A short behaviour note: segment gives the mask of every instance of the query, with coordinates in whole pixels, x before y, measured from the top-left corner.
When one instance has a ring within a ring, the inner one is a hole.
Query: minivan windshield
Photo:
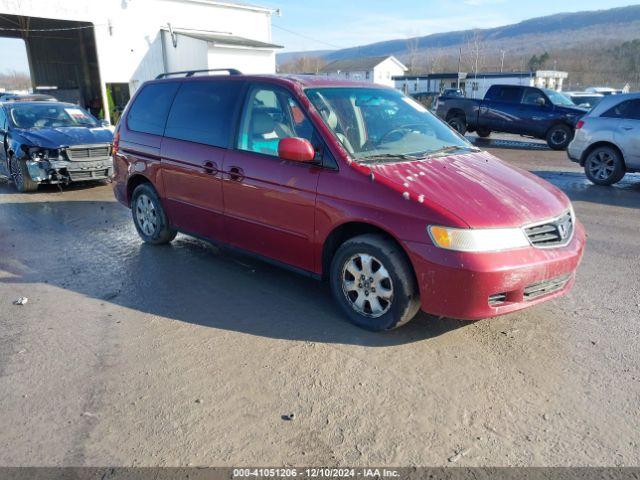
[[[358,87],[328,87],[322,88],[307,89],[305,93],[322,117],[325,123],[355,160],[360,161],[391,161],[404,159],[423,158],[434,155],[455,153],[473,149],[470,143],[430,113],[423,106],[398,91],[389,89]]]
[[[98,126],[98,122],[93,116],[83,109],[75,105],[59,104],[54,104],[47,102],[35,104],[17,104],[10,108],[10,116],[12,121],[16,127],[28,129],[35,128],[70,127],[94,127]]]

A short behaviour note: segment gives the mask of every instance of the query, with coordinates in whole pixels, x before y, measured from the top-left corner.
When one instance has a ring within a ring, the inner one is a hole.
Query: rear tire
[[[554,150],[565,150],[571,142],[573,140],[574,132],[569,126],[562,124],[558,124],[551,127],[547,133],[546,138],[547,143],[550,148]]]
[[[606,146],[602,146],[596,148],[590,152],[585,161],[584,166],[586,176],[593,184],[604,186],[608,186],[619,182],[625,175],[626,171],[624,161],[621,155],[616,149]]]
[[[373,331],[385,331],[401,326],[414,318],[420,309],[419,293],[413,271],[406,256],[399,246],[380,234],[365,234],[350,239],[341,245],[332,260],[330,271],[330,282],[332,294],[349,321],[362,328]]]
[[[26,164],[23,160],[17,158],[15,155],[11,154],[8,161],[9,173],[17,190],[21,193],[27,193],[37,191],[38,183],[32,180],[29,174]]]
[[[171,228],[159,197],[153,187],[149,183],[144,183],[136,187],[132,195],[131,208],[134,224],[139,235],[146,243],[157,245],[170,243],[177,236],[177,230]]]
[[[465,118],[461,116],[457,115],[450,118],[447,122],[452,128],[462,135],[464,135],[467,131],[467,126]]]

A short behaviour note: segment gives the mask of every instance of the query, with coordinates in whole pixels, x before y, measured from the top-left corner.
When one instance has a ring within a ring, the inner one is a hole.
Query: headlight
[[[32,160],[37,161],[43,160],[54,159],[58,158],[59,154],[59,150],[51,150],[35,147],[37,148],[29,148],[29,155]]]
[[[463,229],[438,226],[429,226],[428,231],[433,243],[440,248],[456,251],[467,252],[485,252],[506,250],[530,246],[530,243],[523,230],[519,228],[477,229]]]

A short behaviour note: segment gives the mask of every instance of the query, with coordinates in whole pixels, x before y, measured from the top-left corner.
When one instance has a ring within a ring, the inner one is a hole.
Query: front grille
[[[92,146],[72,147],[67,150],[67,155],[70,161],[77,161],[96,160],[109,158],[110,154],[110,145],[101,145],[99,146]]]
[[[104,179],[109,177],[109,169],[100,169],[102,170],[88,171],[68,171],[71,181],[92,180]]]
[[[574,220],[570,211],[551,221],[525,228],[525,232],[532,245],[538,247],[549,247],[563,245],[569,242],[572,236],[574,227]]]
[[[547,295],[560,290],[564,288],[570,279],[572,275],[566,275],[549,280],[547,280],[530,285],[524,289],[524,300],[529,301],[544,295]]]

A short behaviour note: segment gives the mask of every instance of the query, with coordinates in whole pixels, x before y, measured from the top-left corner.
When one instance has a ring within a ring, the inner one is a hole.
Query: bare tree
[[[4,73],[0,73],[0,86],[8,90],[30,90],[32,86],[30,77],[27,73],[15,71],[9,71]]]
[[[320,57],[312,56],[302,56],[285,63],[279,66],[278,71],[282,73],[306,73],[317,74],[326,65],[326,61]]]
[[[408,66],[408,73],[413,74],[417,73],[418,66],[419,46],[419,37],[413,37],[407,38],[406,43],[407,56],[409,65]]]

